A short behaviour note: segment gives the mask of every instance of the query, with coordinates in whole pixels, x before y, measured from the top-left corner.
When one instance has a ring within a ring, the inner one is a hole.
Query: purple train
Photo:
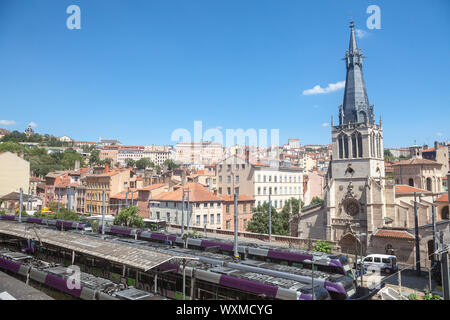
[[[0,250],[0,268],[21,278],[33,281],[38,284],[83,300],[159,300],[163,298],[141,290],[121,284],[117,284],[109,280],[93,276],[83,272],[80,273],[80,284],[78,288],[69,288],[67,280],[72,275],[67,268],[61,266],[35,259],[25,254],[8,250]]]
[[[295,266],[301,268],[311,269],[312,266],[310,261],[314,259],[314,263],[317,270],[329,273],[339,274],[353,277],[350,264],[348,262],[347,257],[343,255],[329,254],[304,250],[272,246],[257,246],[251,243],[241,243],[238,246],[238,251],[241,257],[249,259],[270,262],[285,265]],[[179,236],[171,234],[167,234],[159,232],[145,231],[135,228],[129,228],[118,226],[105,226],[105,233],[115,235],[135,238],[149,241],[166,242],[170,242],[171,244],[183,247],[184,243],[183,239]],[[220,239],[187,238],[187,246],[192,249],[205,250],[215,249],[223,254],[229,255],[233,255],[233,244]],[[101,225],[98,230],[101,232]]]

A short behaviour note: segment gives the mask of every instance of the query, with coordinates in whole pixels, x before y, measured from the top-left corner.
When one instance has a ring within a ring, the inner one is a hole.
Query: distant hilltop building
[[[99,144],[102,145],[119,145],[123,144],[118,140],[114,139],[104,139],[100,137],[99,140]]]
[[[28,136],[27,137],[35,133],[34,132],[34,131],[31,125],[31,123],[30,123],[24,133]]]

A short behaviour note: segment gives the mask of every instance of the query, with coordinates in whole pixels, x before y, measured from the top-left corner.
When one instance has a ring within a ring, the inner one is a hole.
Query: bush
[[[425,295],[425,300],[442,300],[444,299],[440,296],[436,294],[428,293],[430,294]]]
[[[313,251],[315,251],[327,253],[331,253],[333,247],[331,243],[326,241],[317,241],[314,246]]]
[[[411,293],[407,298],[410,300],[417,300],[417,298],[416,294]]]

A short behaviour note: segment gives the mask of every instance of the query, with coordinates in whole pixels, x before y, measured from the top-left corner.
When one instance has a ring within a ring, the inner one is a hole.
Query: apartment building
[[[293,167],[271,166],[259,163],[253,165],[254,171],[253,175],[254,177],[254,192],[255,206],[263,205],[264,203],[269,202],[269,195],[271,195],[272,206],[276,208],[277,210],[282,209],[287,200],[293,198],[303,200],[303,169],[298,167]]]
[[[253,166],[249,163],[248,158],[235,155],[232,155],[218,162],[215,167],[217,181],[217,193],[219,196],[228,195],[234,195],[235,190],[240,194],[246,195],[252,198],[254,194],[253,177]]]
[[[150,218],[166,220],[168,223],[180,225],[182,220],[182,209],[183,189],[185,193],[184,222],[186,227],[188,223],[191,226],[203,227],[221,229],[223,216],[222,205],[223,200],[215,195],[205,187],[195,182],[189,182],[182,187],[180,186],[173,191],[169,192],[165,192],[155,196],[150,201]],[[188,193],[189,195],[189,203],[188,200]]]
[[[118,148],[111,148],[105,147],[99,151],[99,159],[103,161],[107,159],[111,159],[111,164],[116,164],[118,161]]]
[[[23,192],[27,194],[30,180],[30,163],[22,158],[13,153],[9,152],[2,152],[0,155],[0,196],[8,194],[15,191],[19,191],[20,188],[22,188]]]
[[[119,169],[109,170],[108,166],[106,166],[101,172],[97,167],[93,174],[86,175],[86,189],[85,212],[90,215],[95,214],[102,214],[103,202],[103,191],[105,191],[105,214],[110,214],[110,207],[108,206],[111,196],[116,195],[121,192],[129,190],[131,188],[135,188],[136,182],[136,176],[133,171],[128,168],[125,169],[121,168]]]
[[[223,158],[223,148],[221,144],[216,142],[179,142],[175,147],[175,161],[179,162],[183,164],[205,165],[209,165],[215,163]]]
[[[149,151],[144,150],[143,153],[143,158],[147,158],[152,162],[157,165],[162,166],[165,161],[169,159],[171,159],[171,154],[169,151],[153,150],[147,150]]]
[[[239,195],[238,200],[238,231],[245,232],[247,229],[248,222],[252,219],[253,215],[252,207],[254,207],[255,199],[245,195]],[[219,197],[223,200],[223,221],[222,228],[226,230],[234,230],[234,196],[230,195],[227,195]]]

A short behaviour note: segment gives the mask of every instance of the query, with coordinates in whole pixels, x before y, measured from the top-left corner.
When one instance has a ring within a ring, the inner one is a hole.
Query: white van
[[[363,262],[364,268],[368,268],[368,267],[372,268],[376,268],[387,273],[389,273],[397,271],[398,269],[396,256],[391,255],[379,254],[371,254],[367,256],[362,260]],[[362,264],[361,263],[361,259],[358,259],[358,265]]]

